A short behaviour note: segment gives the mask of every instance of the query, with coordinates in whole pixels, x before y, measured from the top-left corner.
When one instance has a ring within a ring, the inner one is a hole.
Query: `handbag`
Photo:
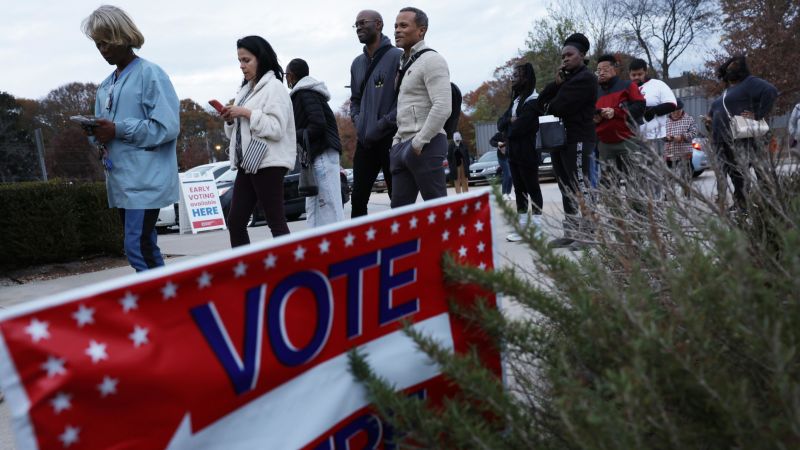
[[[300,165],[298,187],[298,192],[301,197],[312,197],[318,195],[319,189],[318,183],[310,153],[311,149],[307,130],[303,130],[303,141],[302,145],[298,142],[297,147]]]
[[[252,136],[247,148],[244,152],[242,159],[239,163],[239,166],[247,173],[253,174],[258,171],[262,162],[268,151],[268,145],[266,141]]]
[[[565,147],[566,141],[566,131],[563,123],[560,121],[542,122],[539,125],[539,131],[538,136],[540,145],[539,148],[546,149],[557,149]]]
[[[729,119],[730,123],[732,138],[735,139],[740,139],[760,137],[766,135],[769,130],[769,126],[764,119],[758,120],[748,118],[738,115],[731,116],[725,104],[725,99],[727,91],[726,89],[723,94],[723,106]]]

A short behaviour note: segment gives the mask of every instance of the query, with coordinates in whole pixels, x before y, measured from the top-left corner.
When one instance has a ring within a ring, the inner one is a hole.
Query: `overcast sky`
[[[137,54],[160,65],[170,76],[180,98],[191,98],[205,106],[208,99],[216,98],[224,102],[231,98],[242,78],[236,58],[235,41],[250,33],[261,35],[273,45],[283,66],[297,56],[309,62],[312,75],[326,82],[332,95],[331,105],[336,109],[349,97],[349,66],[362,47],[351,27],[359,10],[366,8],[377,9],[387,22],[383,32],[393,40],[393,23],[399,8],[410,5],[421,8],[429,15],[430,25],[426,41],[448,60],[453,81],[466,93],[491,77],[494,69],[511,57],[522,47],[534,20],[544,15],[544,1],[484,0],[393,2],[380,0],[369,2],[320,0],[270,1],[124,0],[110,3],[127,11],[145,36],[145,44]],[[32,0],[25,2],[3,0],[3,29],[0,33],[0,91],[6,91],[17,97],[40,99],[53,89],[73,81],[98,83],[113,71],[80,29],[80,22],[100,5],[99,1]]]

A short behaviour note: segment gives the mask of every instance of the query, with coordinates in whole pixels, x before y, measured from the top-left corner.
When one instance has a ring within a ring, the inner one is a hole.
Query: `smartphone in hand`
[[[213,99],[208,102],[217,112],[221,114],[223,110],[224,106],[217,100]]]
[[[76,115],[70,117],[70,120],[79,124],[86,129],[87,127],[92,128],[97,126],[97,118],[92,116]]]

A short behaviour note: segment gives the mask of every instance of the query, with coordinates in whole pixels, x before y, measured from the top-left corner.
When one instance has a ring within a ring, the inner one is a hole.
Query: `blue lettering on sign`
[[[288,367],[298,366],[311,360],[321,351],[327,341],[332,327],[333,311],[333,298],[329,282],[325,275],[317,271],[302,271],[289,276],[278,284],[270,296],[267,314],[269,339],[274,353],[279,362]],[[288,337],[285,316],[286,304],[294,292],[300,288],[308,288],[313,293],[316,305],[317,319],[312,339],[304,348],[298,348],[293,345]]]
[[[382,326],[419,311],[419,299],[415,298],[398,305],[394,305],[393,298],[393,290],[410,284],[416,281],[416,268],[393,275],[394,260],[406,256],[419,252],[419,240],[412,240],[380,251],[380,277],[379,300],[379,325]]]
[[[194,217],[203,216],[208,216],[219,215],[218,209],[216,206],[214,207],[196,208],[192,209],[192,213]]]
[[[347,276],[347,309],[346,326],[347,338],[350,339],[361,335],[363,323],[363,271],[378,264],[378,252],[376,251],[350,259],[340,263],[334,264],[329,267],[329,276],[331,280],[343,276]]]
[[[235,392],[240,395],[254,389],[258,378],[260,368],[264,321],[264,307],[267,284],[249,289],[246,294],[244,321],[245,319],[243,350],[243,359],[239,354],[233,344],[225,326],[222,322],[213,302],[195,307],[190,310],[192,317],[222,365],[233,385]]]

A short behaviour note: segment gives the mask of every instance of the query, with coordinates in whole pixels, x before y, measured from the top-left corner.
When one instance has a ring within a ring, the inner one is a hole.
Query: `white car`
[[[156,228],[162,228],[175,227],[179,225],[178,203],[161,208],[156,224]],[[220,162],[205,164],[191,168],[183,173],[190,174],[202,174],[211,171],[213,174],[215,180],[227,172],[231,166],[229,161]]]

